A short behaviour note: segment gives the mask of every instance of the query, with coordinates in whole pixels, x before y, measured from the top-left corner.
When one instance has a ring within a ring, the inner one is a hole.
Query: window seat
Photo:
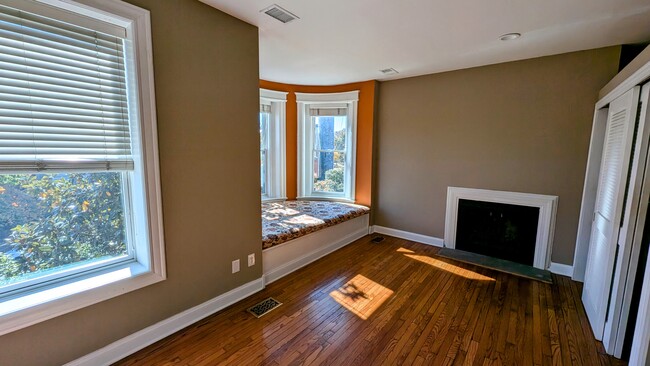
[[[273,202],[262,203],[262,249],[267,249],[308,234],[361,216],[369,213],[369,208],[361,205],[328,201],[316,201],[299,200],[295,201]]]

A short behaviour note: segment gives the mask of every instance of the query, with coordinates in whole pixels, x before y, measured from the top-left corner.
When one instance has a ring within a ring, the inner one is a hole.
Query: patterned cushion
[[[325,228],[360,216],[369,213],[369,208],[364,206],[345,203],[325,201],[300,201],[290,201],[262,203],[262,247],[265,249]]]

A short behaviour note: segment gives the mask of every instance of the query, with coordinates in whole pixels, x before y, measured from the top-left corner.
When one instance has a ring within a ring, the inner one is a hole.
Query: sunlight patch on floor
[[[338,289],[331,292],[330,295],[334,300],[356,315],[365,321],[395,292],[359,274],[353,278]]]
[[[402,253],[414,253],[414,251],[401,247],[398,250],[397,248],[397,252]]]
[[[495,281],[495,279],[467,269],[430,257],[421,255],[411,254],[404,254],[405,256],[430,265],[442,270],[473,280],[491,281]]]

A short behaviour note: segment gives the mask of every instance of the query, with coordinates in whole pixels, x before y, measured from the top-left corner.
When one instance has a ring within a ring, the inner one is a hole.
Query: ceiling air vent
[[[393,68],[388,68],[386,69],[379,70],[385,75],[391,75],[398,74],[398,71]]]
[[[287,23],[300,18],[283,8],[276,4],[270,6],[260,11],[282,22],[283,23]]]

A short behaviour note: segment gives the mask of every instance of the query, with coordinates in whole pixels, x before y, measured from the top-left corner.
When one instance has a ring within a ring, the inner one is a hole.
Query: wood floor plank
[[[443,337],[443,341],[438,343],[439,347],[433,351],[437,354],[433,360],[434,364],[446,363],[448,359],[453,360],[456,356],[458,352],[460,343],[459,329],[468,309],[475,300],[478,295],[478,281],[470,281],[466,280],[465,282],[470,286],[461,290],[465,292],[465,297],[463,298],[460,306],[457,305],[457,309],[448,329],[447,334]]]
[[[589,339],[593,338],[593,332],[592,330],[581,302],[581,289],[578,283],[567,279],[571,292],[572,293],[567,295],[568,300],[573,302],[574,306],[572,308],[576,310],[576,315],[581,331],[581,337],[585,339]],[[586,347],[584,351],[586,352],[585,362],[591,364],[598,365],[600,361],[598,357],[596,345],[594,342],[584,342],[583,346]]]
[[[561,298],[563,315],[565,320],[565,332],[567,335],[569,346],[569,350],[572,363],[577,364],[586,364],[589,359],[587,346],[584,337],[578,337],[577,334],[582,332],[578,318],[578,312],[576,311],[575,304],[571,298],[572,293],[571,291],[568,277],[561,276],[557,276],[557,285]]]
[[[392,340],[394,347],[389,343],[388,347],[383,348],[381,342],[378,346],[384,350],[382,353],[383,357],[374,358],[373,363],[400,364],[404,363],[404,359],[408,354],[405,352],[400,356],[402,349],[410,340],[412,344],[415,340],[408,339],[411,337],[405,337],[403,334],[397,333]],[[409,326],[408,328],[405,326],[401,328],[408,330],[407,335],[409,335],[416,330],[416,326]],[[450,342],[452,337],[440,337],[440,339],[449,339]],[[462,268],[456,268],[455,272],[462,270]],[[432,362],[444,362],[444,360],[437,361],[435,360]],[[466,296],[468,296],[473,292],[469,291]],[[455,290],[463,290],[459,288],[455,288]]]
[[[430,317],[430,313],[426,311],[436,299],[442,297],[445,282],[441,281],[435,281],[436,277],[432,275],[426,278],[434,283],[430,285],[424,284],[425,289],[420,289],[416,299],[402,314],[401,319],[404,322],[402,327],[393,336],[391,333],[392,339],[388,345],[386,345],[388,334],[373,345],[373,352],[369,352],[363,359],[366,362],[380,362],[387,357],[395,357],[405,346],[410,350],[409,344],[412,345],[418,338],[424,325]],[[412,314],[416,314],[414,318]]]
[[[605,354],[601,344],[594,339],[580,299],[581,285],[565,277],[555,276],[553,286],[435,256],[438,248],[388,236],[382,243],[372,243],[367,236],[269,285],[262,291],[192,325],[120,361],[115,365],[432,365],[622,365],[626,364]],[[268,297],[274,297],[284,304],[259,320],[245,312],[247,308]]]
[[[543,340],[542,325],[541,304],[539,288],[539,282],[534,282],[531,284],[532,288],[532,295],[531,300],[533,313],[532,318],[533,324],[530,328],[531,336],[535,335],[536,341],[530,340],[527,333],[526,341],[532,342],[533,352],[533,365],[542,365],[543,355],[542,346]]]
[[[498,334],[498,328],[502,318],[503,304],[506,298],[509,281],[504,281],[505,275],[500,273],[498,276],[497,284],[492,295],[488,312],[484,320],[483,332],[476,338],[479,343],[476,358],[478,360],[483,360],[484,364],[491,364],[492,360],[491,356],[492,350],[495,345]]]
[[[574,364],[573,361],[579,362],[580,361],[575,359],[574,347],[572,339],[570,342],[568,332],[570,328],[567,324],[567,320],[565,317],[563,308],[565,305],[562,298],[560,290],[559,278],[554,275],[554,282],[555,286],[550,287],[554,297],[558,301],[554,301],[555,314],[559,336],[560,348],[561,352],[560,353],[563,365],[569,365]]]
[[[533,348],[536,341],[533,331],[534,321],[533,308],[532,286],[534,281],[521,281],[520,292],[518,299],[520,303],[518,315],[518,320],[517,335],[513,345],[516,350],[514,364],[519,365],[530,365],[534,364],[534,352]]]

